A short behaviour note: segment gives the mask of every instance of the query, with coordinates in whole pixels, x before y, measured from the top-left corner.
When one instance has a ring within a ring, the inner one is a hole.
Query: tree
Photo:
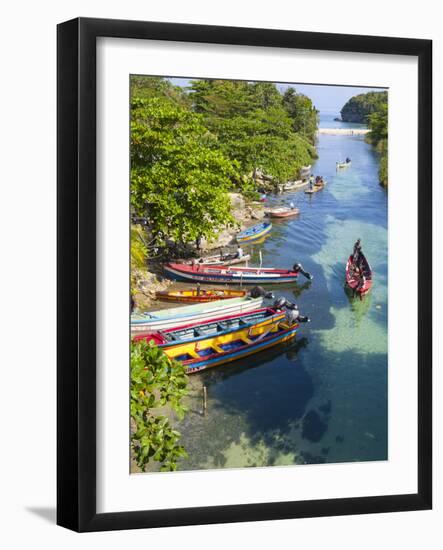
[[[387,104],[388,96],[386,91],[379,92],[368,92],[354,96],[348,100],[341,110],[341,117],[344,122],[352,122],[365,124],[368,123],[368,119],[371,114],[377,112],[383,104]]]
[[[150,461],[161,463],[160,471],[172,471],[177,469],[177,461],[188,456],[183,446],[179,442],[181,434],[172,427],[168,417],[159,413],[159,407],[169,407],[182,420],[187,410],[183,405],[182,400],[187,393],[187,378],[183,364],[176,361],[172,361],[158,348],[151,343],[140,341],[131,343],[131,370],[130,407],[133,430],[131,434],[131,443],[134,459],[143,472]]]
[[[203,124],[202,116],[163,98],[140,99],[133,97],[131,107],[131,201],[135,212],[148,218],[153,237],[157,244],[163,244],[168,237],[179,243],[193,242],[200,237],[211,239],[221,227],[235,223],[230,211],[231,206],[227,192],[239,178],[237,163],[225,157],[216,139]]]
[[[195,110],[203,115],[205,124],[217,139],[220,149],[226,157],[238,163],[240,172],[243,176],[242,181],[248,185],[248,174],[255,174],[258,169],[272,176],[276,184],[296,176],[301,166],[310,163],[315,154],[315,150],[307,138],[311,128],[307,129],[306,138],[295,131],[293,121],[284,106],[282,96],[274,83],[234,81],[201,80],[192,82],[190,96]]]
[[[382,184],[386,186],[388,185],[388,106],[387,101],[377,106],[377,110],[368,116],[368,124],[370,131],[368,135],[368,141],[374,145],[380,154],[379,179]]]
[[[133,75],[130,80],[131,94],[131,98],[149,99],[161,97],[181,106],[190,108],[190,100],[187,94],[183,88],[171,84],[166,78],[140,75]]]
[[[285,109],[292,121],[293,130],[307,139],[314,144],[319,120],[319,115],[310,98],[297,92],[293,87],[288,87],[283,96],[283,105]]]

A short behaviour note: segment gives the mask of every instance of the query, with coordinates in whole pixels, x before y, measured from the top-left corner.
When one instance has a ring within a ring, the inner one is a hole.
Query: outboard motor
[[[264,297],[266,293],[263,287],[259,286],[254,286],[250,291],[250,293],[249,293],[252,298]]]
[[[303,274],[308,280],[312,280],[313,278],[313,274],[312,276],[309,272],[305,271],[301,263],[295,263],[292,269],[295,271],[295,272]]]
[[[283,309],[286,305],[287,301],[285,297],[283,297],[283,296],[276,299],[273,305],[273,308],[279,310]]]
[[[285,307],[288,311],[287,319],[290,323],[297,321],[300,323],[310,322],[310,318],[306,316],[300,315],[298,305],[288,301],[283,297],[276,301],[284,304],[280,307]]]

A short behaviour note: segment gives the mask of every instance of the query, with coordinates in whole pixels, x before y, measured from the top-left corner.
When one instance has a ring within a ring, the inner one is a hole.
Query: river
[[[387,192],[378,183],[378,156],[361,136],[320,135],[317,147],[319,158],[313,165],[313,175],[322,174],[328,181],[325,189],[311,196],[298,192],[271,197],[270,204],[294,201],[301,211],[297,218],[276,222],[270,235],[262,244],[251,247],[253,258],[251,265],[258,265],[258,251],[262,250],[263,266],[288,268],[298,261],[315,276],[311,284],[302,278],[297,286],[273,289],[299,304],[301,313],[311,317],[311,323],[301,325],[296,340],[245,360],[212,369],[190,377],[189,414],[177,425],[190,458],[180,464],[180,469],[196,469],[387,460]],[[374,269],[374,285],[371,293],[362,301],[350,301],[344,290],[344,267],[356,238],[362,238],[363,251]],[[335,161],[350,156],[353,164],[336,173]],[[206,414],[202,414],[202,385],[207,387],[208,404]]]

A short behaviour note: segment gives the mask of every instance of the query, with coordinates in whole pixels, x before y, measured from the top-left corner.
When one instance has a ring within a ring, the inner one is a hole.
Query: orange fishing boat
[[[197,288],[193,289],[189,289],[173,291],[160,291],[156,292],[156,297],[158,300],[175,302],[194,303],[209,302],[226,299],[242,297],[246,296],[246,290],[216,289],[202,289]]]

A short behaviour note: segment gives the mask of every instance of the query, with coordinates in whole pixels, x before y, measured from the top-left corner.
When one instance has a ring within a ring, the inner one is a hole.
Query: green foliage
[[[317,122],[317,114],[309,99],[294,92],[287,94],[285,100],[273,83],[218,80],[194,80],[188,90],[181,89],[163,78],[134,76],[131,79],[131,199],[133,212],[149,219],[150,245],[162,246],[170,239],[182,245],[203,238],[213,240],[221,228],[235,224],[227,191],[238,190],[251,200],[257,198],[257,170],[271,176],[275,184],[296,177],[301,166],[309,164],[316,155],[312,144]]]
[[[185,416],[186,410],[182,403],[182,399],[187,393],[187,377],[183,364],[169,359],[162,351],[151,343],[142,342],[131,342],[131,377],[130,400],[131,415],[135,428],[130,436],[134,459],[143,472],[149,462],[153,461],[161,463],[160,471],[172,471],[177,469],[177,459],[189,457],[183,446],[179,444],[180,433],[172,427],[168,417],[159,413],[158,408],[167,406],[181,419]]]
[[[283,96],[283,105],[292,121],[293,130],[312,143],[314,143],[319,120],[319,113],[315,108],[310,98],[302,94],[296,92],[295,88],[289,87],[285,92]]]
[[[373,113],[368,116],[368,126],[371,131],[368,135],[368,141],[374,145],[380,154],[379,181],[386,186],[388,185],[388,104],[387,103],[381,103]]]
[[[377,110],[368,116],[368,126],[371,131],[369,135],[369,140],[375,145],[376,145],[383,140],[387,140],[388,136],[388,107],[387,103],[383,103],[378,106]]]
[[[239,81],[200,80],[192,82],[190,95],[195,110],[204,115],[205,123],[213,135],[217,136],[220,148],[227,157],[238,162],[240,171],[244,175],[255,173],[257,169],[272,176],[277,183],[296,176],[301,166],[310,163],[315,154],[315,150],[309,141],[315,135],[317,115],[309,99],[304,96],[296,97],[303,105],[303,110],[308,105],[314,116],[314,127],[307,125],[305,134],[297,133],[296,124],[287,107],[289,98],[285,104],[282,96],[274,84],[261,82],[251,83]],[[297,114],[301,125],[301,106]],[[241,189],[241,182],[236,183]]]
[[[142,234],[142,228],[135,226],[131,226],[131,270],[134,268],[141,268],[145,266],[147,257],[147,249],[144,242]]]
[[[141,215],[147,214],[153,236],[157,244],[163,244],[168,237],[182,243],[193,241],[199,237],[213,238],[219,228],[235,222],[230,213],[230,203],[227,191],[238,177],[237,164],[224,156],[214,137],[203,124],[202,116],[162,98],[143,99],[133,98],[131,106],[131,200],[135,211]]]
[[[343,107],[341,111],[341,117],[344,122],[352,122],[365,124],[368,123],[369,117],[371,114],[377,112],[383,104],[387,104],[388,98],[387,91],[383,91],[379,92],[370,92],[357,95],[348,100],[348,101]]]
[[[162,97],[180,106],[189,107],[190,105],[189,97],[183,89],[178,86],[174,86],[166,79],[159,77],[154,77],[139,75],[135,75],[130,78],[131,93],[131,97],[136,97],[142,99],[150,99],[158,97]]]
[[[388,185],[388,91],[370,92],[352,97],[344,106],[341,111],[342,121],[363,123],[367,124],[370,131],[367,137],[367,141],[373,145],[380,154],[379,177],[379,182],[386,186]]]

